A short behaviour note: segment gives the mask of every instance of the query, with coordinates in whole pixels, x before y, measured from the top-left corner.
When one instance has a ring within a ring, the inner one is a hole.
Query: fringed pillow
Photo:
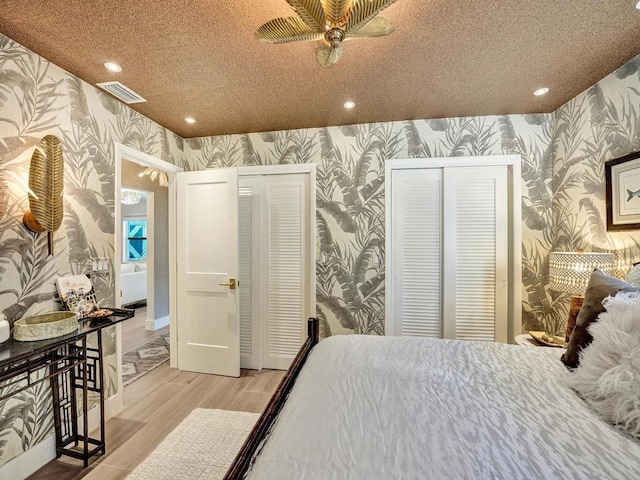
[[[615,296],[618,292],[625,291],[639,291],[635,287],[619,279],[609,276],[597,268],[591,274],[585,294],[583,304],[577,317],[575,327],[570,337],[566,352],[562,355],[561,360],[567,367],[574,368],[578,366],[580,361],[580,353],[592,340],[589,328],[590,325],[596,322],[600,314],[604,311],[603,300],[610,296]]]
[[[588,327],[593,339],[592,343],[580,352],[580,366],[567,376],[567,383],[599,414],[625,432],[640,439],[640,292],[622,292],[604,301],[605,312],[601,313],[597,322]]]

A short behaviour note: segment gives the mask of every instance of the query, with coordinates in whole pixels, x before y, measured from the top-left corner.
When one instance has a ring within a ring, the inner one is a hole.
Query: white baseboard
[[[154,331],[169,325],[170,321],[170,316],[166,316],[156,319],[147,319],[145,322],[145,330],[150,331]]]
[[[40,442],[6,463],[0,467],[0,479],[23,480],[32,474],[52,460],[56,459],[55,435],[52,434]],[[123,408],[123,398],[122,394],[117,394],[105,401],[105,421],[120,412]],[[90,431],[99,426],[99,408],[94,408],[88,414]],[[82,429],[83,420],[80,416],[77,428]]]

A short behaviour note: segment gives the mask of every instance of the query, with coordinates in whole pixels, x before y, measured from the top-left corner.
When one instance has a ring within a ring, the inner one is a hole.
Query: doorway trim
[[[169,181],[169,208],[169,240],[168,244],[169,264],[169,299],[170,331],[175,333],[176,305],[175,299],[176,289],[176,254],[175,250],[176,240],[176,197],[175,174],[185,169],[120,143],[114,142],[115,147],[114,212],[115,217],[114,260],[115,306],[119,308],[121,304],[119,293],[121,287],[120,282],[120,267],[122,256],[122,223],[120,219],[122,213],[120,201],[122,165],[122,160],[127,160],[143,166],[158,168],[168,173]],[[118,380],[117,385],[117,394],[119,398],[120,410],[123,405],[122,394],[122,337],[121,327],[119,323],[116,327],[116,349]],[[176,355],[177,351],[176,335],[170,335],[170,366],[175,367],[177,363]]]

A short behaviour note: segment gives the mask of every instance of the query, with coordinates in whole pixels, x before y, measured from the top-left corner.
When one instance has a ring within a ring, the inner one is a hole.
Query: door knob
[[[236,279],[234,278],[230,278],[228,282],[223,282],[218,284],[221,286],[227,286],[232,290],[236,289]]]

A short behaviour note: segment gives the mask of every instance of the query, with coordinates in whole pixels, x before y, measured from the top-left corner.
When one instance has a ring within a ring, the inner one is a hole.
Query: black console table
[[[105,399],[102,342],[102,330],[134,316],[134,310],[112,309],[114,313],[108,317],[97,320],[86,319],[79,322],[78,331],[71,334],[46,340],[30,342],[19,342],[12,338],[0,345],[0,386],[5,387],[12,385],[17,386],[11,392],[0,397],[0,402],[43,381],[49,380],[52,392],[57,456],[66,455],[83,460],[86,468],[91,457],[105,453]],[[99,413],[100,417],[99,438],[90,438],[88,422],[88,392],[96,392],[99,396]],[[82,395],[82,404],[83,426],[79,433],[77,395],[79,391]],[[97,336],[97,349],[87,346],[87,336],[95,332]],[[41,370],[46,369],[43,376]]]

